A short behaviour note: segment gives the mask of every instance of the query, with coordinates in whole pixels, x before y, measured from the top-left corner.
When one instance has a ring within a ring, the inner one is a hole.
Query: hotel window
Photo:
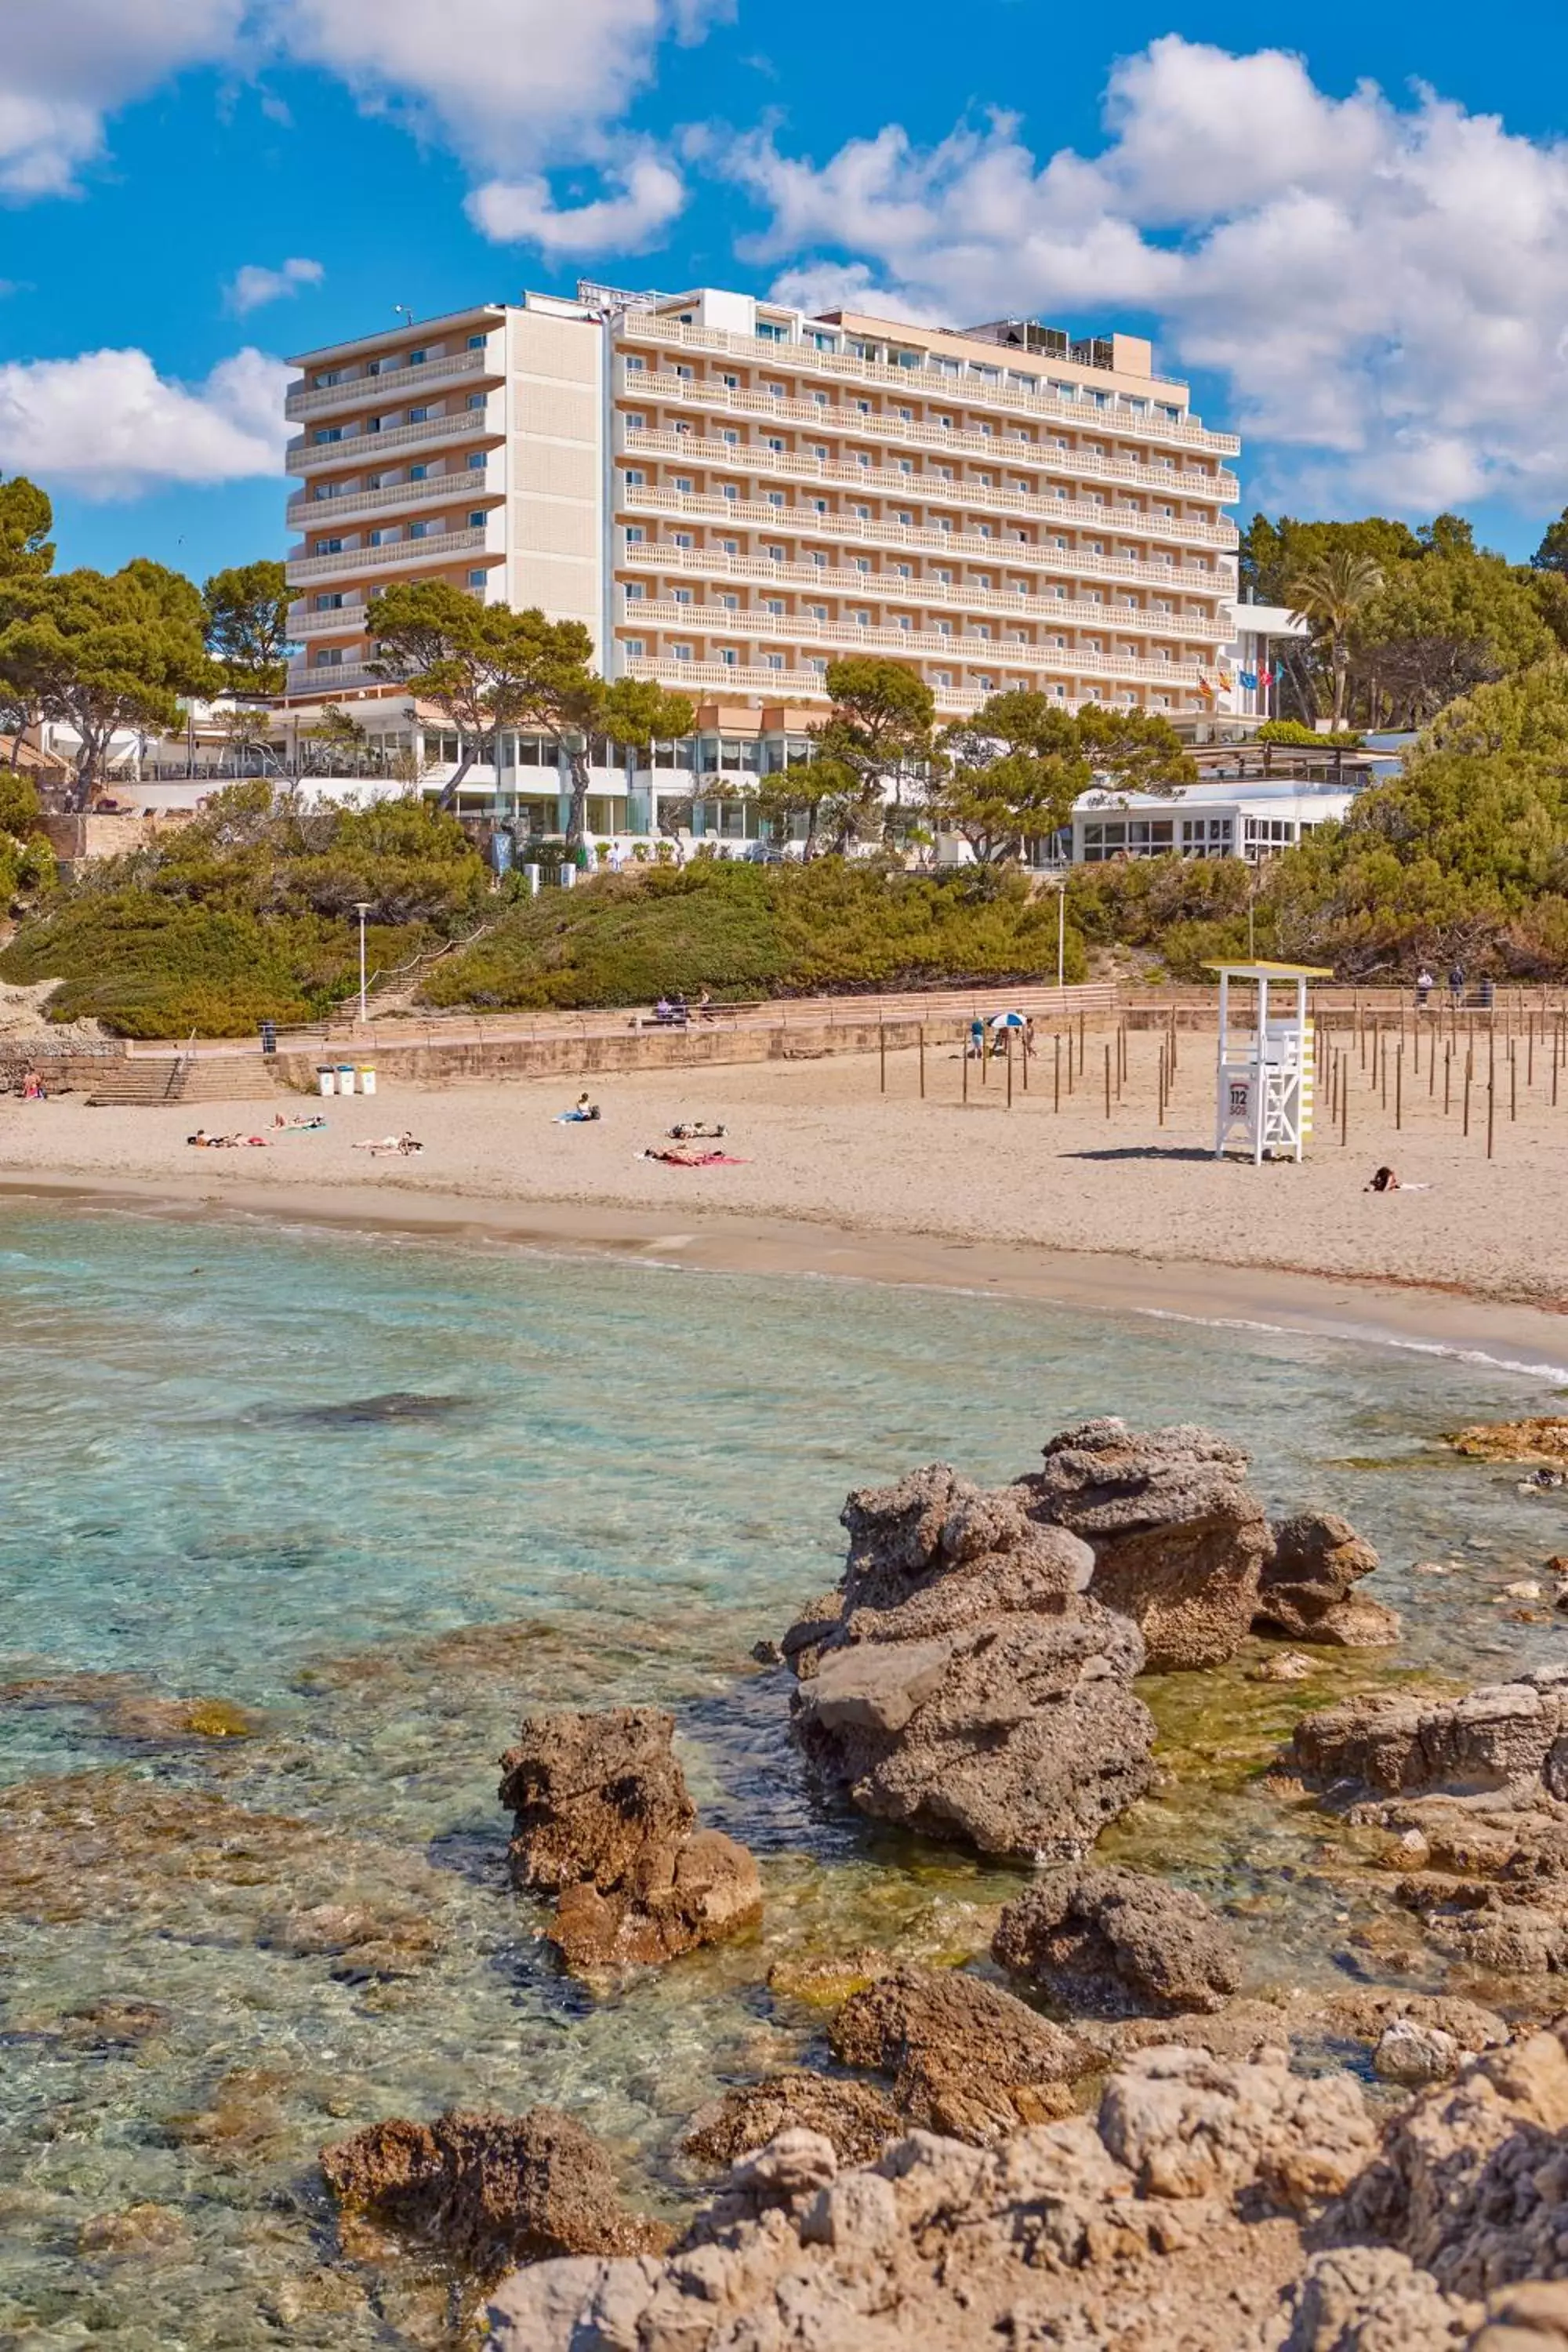
[[[812,604],[807,608],[810,617],[821,625],[827,621],[827,608],[825,604]]]
[[[646,477],[641,469],[627,469],[625,479],[628,488],[642,488],[646,483]]]
[[[318,428],[312,436],[313,441],[317,446],[340,443],[343,437],[342,428],[339,426],[325,428]]]
[[[722,609],[731,612],[739,611],[739,599],[734,593],[721,593],[716,601]]]
[[[689,605],[693,600],[693,593],[690,588],[678,586],[672,590],[672,601],[680,605]]]
[[[673,658],[679,661],[689,662],[692,657],[692,647],[689,645],[675,645],[670,649]]]
[[[678,378],[683,382],[689,383],[694,380],[694,370],[688,364],[677,364],[674,368],[673,372]]]
[[[632,582],[625,584],[623,593],[626,600],[631,602],[642,600],[645,592],[643,583]]]
[[[486,525],[486,514],[484,509],[469,510],[468,520],[468,529],[483,529]]]
[[[421,405],[416,407],[410,407],[407,413],[407,422],[411,425],[428,420],[430,413],[428,407]]]
[[[644,542],[645,537],[644,527],[637,525],[628,525],[625,530],[625,538],[627,544],[640,544]]]
[[[816,390],[811,394],[813,404],[825,409],[829,404],[828,395],[825,391]]]
[[[952,673],[943,669],[939,669],[933,672],[933,681],[938,688],[950,688],[952,684]]]
[[[776,491],[767,493],[766,502],[772,507],[781,509],[785,505],[785,499],[784,494]]]
[[[737,430],[728,428],[722,431],[721,439],[725,445],[732,447],[739,446],[740,436]]]
[[[343,659],[343,652],[342,647],[318,648],[312,658],[312,667],[340,667]]]
[[[421,540],[428,535],[429,526],[426,521],[413,521],[408,527],[408,536],[410,540]]]
[[[777,454],[784,453],[785,445],[783,439],[777,436],[768,436],[763,444],[769,451]],[[819,456],[826,455],[825,451],[818,450],[814,453]]]
[[[423,481],[428,478],[428,467],[423,464],[410,465],[407,470],[407,479],[411,482]]]
[[[343,542],[341,537],[316,541],[313,551],[319,555],[333,555],[342,552]],[[373,533],[371,539],[372,545],[380,543],[378,534]]]
[[[642,357],[633,354],[626,355],[624,362],[626,373],[640,373],[644,371],[646,363]]]
[[[468,411],[483,411],[487,405],[488,394],[483,392],[476,392],[468,395],[466,404]]]
[[[473,471],[486,470],[488,461],[486,454],[481,452],[468,454],[466,461],[467,468]]]
[[[776,563],[783,563],[785,560],[785,551],[782,546],[769,545],[764,551],[767,559]]]
[[[869,628],[871,625],[871,615],[868,611],[858,610],[855,616],[857,625],[862,628]]]
[[[905,528],[911,528],[913,520],[911,510],[903,509],[898,511],[897,520],[900,525]]]
[[[693,536],[689,532],[676,532],[671,535],[671,545],[678,549],[690,550],[694,544]]]
[[[726,499],[733,501],[739,500],[741,494],[739,487],[733,484],[723,484],[721,488],[721,494]]]
[[[374,529],[368,535],[368,544],[372,549],[396,542],[399,534],[396,527]]]
[[[722,373],[718,380],[723,387],[731,391],[739,389],[739,380],[737,376],[731,373]]]
[[[343,608],[344,599],[342,593],[320,593],[313,600],[315,609],[319,611],[338,610]]]
[[[758,339],[765,341],[778,342],[787,340],[787,329],[783,325],[773,321],[758,319],[756,329]]]
[[[739,553],[739,541],[731,538],[725,538],[719,542],[721,551],[729,556],[733,557]]]
[[[869,573],[871,570],[871,563],[869,559],[865,557],[857,557],[854,561],[853,568],[859,573]]]
[[[646,429],[646,415],[639,412],[628,412],[625,419],[626,429],[633,431],[641,431]]]
[[[737,649],[721,646],[718,650],[718,659],[727,667],[736,667],[740,658]]]
[[[810,510],[821,515],[826,515],[829,511],[828,502],[821,498],[807,502]]]
[[[782,654],[774,652],[767,655],[765,658],[765,667],[771,670],[782,670],[784,666],[784,661]]]
[[[765,599],[764,609],[770,615],[781,617],[785,614],[786,607],[784,600],[779,598]]]
[[[485,568],[479,567],[469,570],[468,573],[468,585],[471,588],[477,587],[481,588],[486,584],[488,575]]]
[[[693,489],[693,478],[686,476],[676,476],[672,486],[679,494],[690,494]]]
[[[329,388],[336,385],[342,381],[342,371],[333,370],[316,375],[313,380],[315,388]]]
[[[639,638],[629,638],[625,641],[625,651],[629,658],[641,658],[644,654],[644,641]]]
[[[482,350],[486,347],[487,338],[484,333],[475,333],[469,335],[467,341],[467,348],[471,351]]]
[[[858,504],[853,504],[850,510],[858,520],[868,522],[871,519],[871,510],[868,505]],[[826,511],[826,506],[820,510]]]
[[[829,454],[827,446],[815,443],[810,446],[810,454],[820,463],[827,460]],[[780,449],[784,446],[780,442],[771,446]]]
[[[826,551],[815,550],[811,551],[811,562],[817,569],[828,567],[829,559]]]

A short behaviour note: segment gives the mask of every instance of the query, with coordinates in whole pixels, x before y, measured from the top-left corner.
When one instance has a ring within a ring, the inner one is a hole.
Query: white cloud
[[[285,297],[292,296],[307,286],[319,286],[326,277],[323,265],[317,260],[297,257],[286,259],[278,269],[253,264],[242,266],[225,292],[226,308],[239,316]]]
[[[1402,107],[1367,85],[1341,99],[1316,89],[1300,59],[1275,50],[1240,58],[1170,35],[1111,72],[1102,151],[1036,157],[1005,115],[920,150],[896,124],[847,144],[821,165],[783,153],[771,135],[735,142],[724,164],[764,206],[768,224],[746,248],[753,259],[785,265],[775,284],[786,299],[829,307],[837,300],[955,324],[1036,310],[1086,328],[1142,310],[1156,316],[1166,363],[1215,372],[1228,386],[1230,416],[1266,454],[1264,488],[1302,502],[1364,501],[1413,511],[1491,494],[1556,506],[1568,488],[1568,145],[1528,140],[1421,89]]]
[[[259,19],[295,60],[321,66],[346,81],[368,106],[404,110],[482,169],[502,173],[605,155],[604,131],[652,79],[657,48],[666,38],[696,39],[714,17],[728,13],[729,0],[262,0]]]
[[[104,117],[186,67],[229,55],[240,32],[244,0],[6,0],[0,46],[0,195],[18,200],[75,193],[79,169],[98,159],[104,148]]]
[[[64,360],[0,364],[0,473],[25,472],[48,488],[64,487],[93,499],[128,498],[170,484],[200,485],[280,473],[284,440],[283,395],[290,373],[282,362],[247,347],[217,365],[204,381],[190,387],[159,375],[148,355],[138,349],[103,350]]]
[[[684,207],[687,191],[679,173],[650,153],[609,176],[622,193],[586,203],[557,208],[545,178],[488,182],[471,194],[466,207],[475,226],[491,241],[530,243],[552,260],[606,253],[637,253],[657,244]]]

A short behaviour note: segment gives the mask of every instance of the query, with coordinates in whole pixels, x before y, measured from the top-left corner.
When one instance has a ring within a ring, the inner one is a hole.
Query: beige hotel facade
[[[1089,341],[1027,320],[951,331],[842,311],[813,316],[766,300],[710,289],[684,296],[627,295],[584,285],[575,301],[530,295],[301,354],[289,408],[294,657],[290,702],[343,701],[372,724],[386,694],[366,667],[365,607],[394,579],[445,578],[489,601],[536,606],[588,625],[606,675],[641,677],[689,692],[699,708],[698,745],[656,758],[654,769],[624,775],[605,754],[606,802],[616,830],[645,830],[662,761],[745,771],[781,764],[826,701],[825,670],[835,657],[873,652],[910,663],[932,688],[940,715],[973,711],[994,691],[1030,688],[1072,709],[1086,701],[1163,711],[1174,718],[1214,708],[1221,650],[1234,635],[1237,440],[1192,415],[1186,386],[1152,373],[1151,346],[1120,334]],[[527,778],[491,772],[475,786],[514,798]],[[546,755],[513,740],[503,770]]]

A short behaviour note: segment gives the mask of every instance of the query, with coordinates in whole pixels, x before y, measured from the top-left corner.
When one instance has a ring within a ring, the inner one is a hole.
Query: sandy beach
[[[1087,1072],[1057,1109],[1048,1047],[1007,1109],[1003,1072],[969,1067],[967,1104],[957,1056],[928,1053],[924,1101],[914,1054],[889,1055],[884,1095],[875,1056],[634,1074],[597,1083],[598,1122],[558,1125],[578,1086],[559,1079],[416,1087],[384,1081],[376,1097],[316,1103],[275,1094],[250,1105],[93,1109],[79,1098],[0,1106],[0,1185],[102,1193],[574,1246],[651,1249],[701,1263],[978,1284],[1214,1314],[1291,1310],[1364,1323],[1372,1284],[1412,1292],[1399,1310],[1385,1291],[1374,1315],[1454,1344],[1563,1350],[1552,1328],[1568,1292],[1568,1235],[1557,1213],[1568,1097],[1553,1110],[1544,1055],[1531,1090],[1520,1069],[1517,1120],[1500,1076],[1492,1160],[1487,1160],[1484,1085],[1474,1087],[1470,1135],[1462,1136],[1458,1087],[1446,1119],[1441,1090],[1405,1068],[1400,1132],[1377,1085],[1352,1072],[1348,1144],[1321,1127],[1302,1166],[1213,1160],[1210,1043],[1190,1037],[1163,1127],[1156,1115],[1154,1037],[1133,1035],[1123,1097],[1105,1116],[1102,1041],[1089,1038]],[[640,1158],[679,1120],[722,1121],[735,1165],[687,1170]],[[267,1149],[196,1151],[184,1139],[195,1127],[268,1135]],[[418,1157],[374,1157],[356,1145],[410,1128],[425,1143]],[[323,1109],[325,1131],[278,1133],[270,1125],[279,1107],[290,1117]],[[1373,1197],[1363,1187],[1384,1160],[1414,1189]]]

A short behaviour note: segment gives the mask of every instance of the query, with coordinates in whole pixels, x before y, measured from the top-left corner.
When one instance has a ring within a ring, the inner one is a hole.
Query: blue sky
[[[735,284],[960,323],[1016,309],[1081,330],[1116,324],[1152,333],[1167,372],[1190,375],[1203,413],[1245,433],[1243,511],[1471,513],[1491,542],[1523,556],[1568,495],[1568,149],[1560,144],[1568,22],[1543,0],[1503,0],[1484,19],[1448,5],[1325,5],[1292,19],[1290,52],[1261,44],[1255,9],[1066,11],[1030,0],[967,0],[963,8],[742,0],[6,0],[0,104],[0,472],[30,471],[56,496],[62,561],[113,564],[143,551],[195,572],[283,547],[279,360],[289,351],[388,323],[398,302],[423,315],[531,286],[568,292],[579,272],[629,285]]]

